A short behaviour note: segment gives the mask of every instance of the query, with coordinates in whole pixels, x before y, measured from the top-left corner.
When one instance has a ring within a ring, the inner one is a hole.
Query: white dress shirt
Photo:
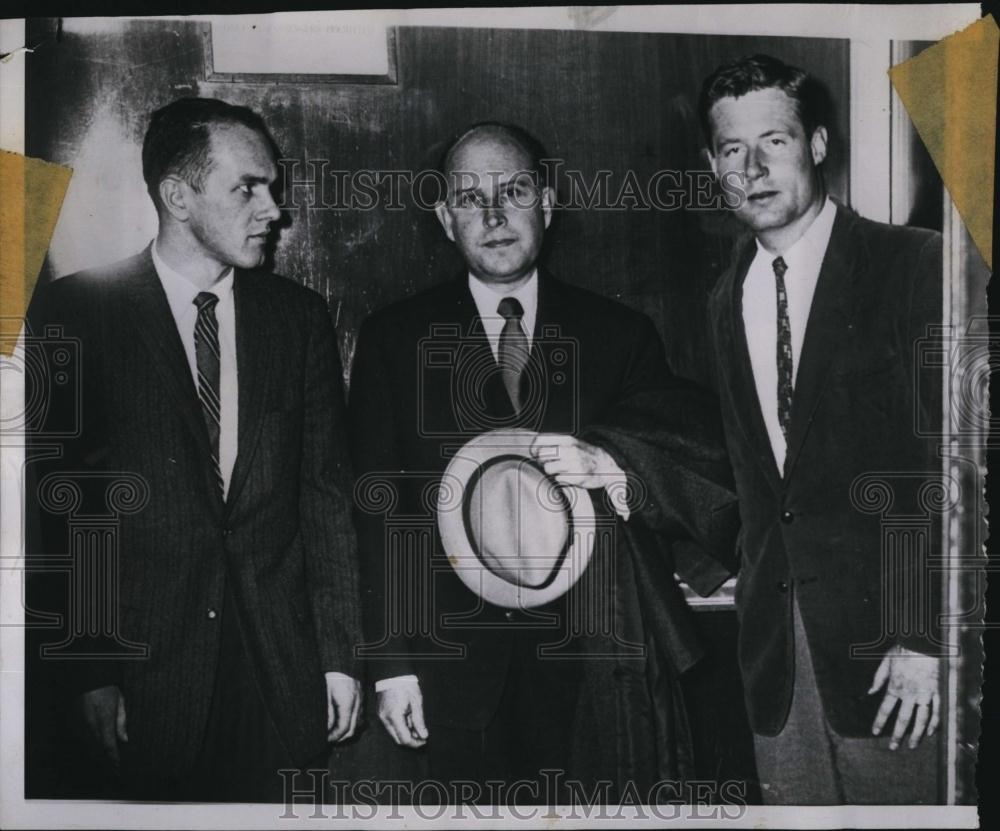
[[[471,274],[468,278],[468,284],[474,300],[495,359],[499,362],[499,339],[506,321],[498,312],[499,303],[508,296],[519,301],[523,310],[521,329],[527,337],[529,352],[531,347],[538,306],[538,276],[536,268],[527,281],[514,292],[506,293],[494,289]]]
[[[220,417],[219,466],[224,488],[224,497],[227,496],[238,447],[238,389],[235,322],[235,306],[233,293],[234,271],[230,267],[209,290],[220,299],[215,307],[220,349]],[[197,390],[197,364],[194,333],[198,312],[194,300],[201,290],[188,278],[165,263],[153,242],[152,259],[164,290],[187,357],[191,373]]]
[[[836,214],[835,205],[828,197],[821,211],[803,235],[785,252],[770,252],[757,241],[757,252],[750,266],[743,284],[742,313],[752,371],[764,421],[778,469],[783,472],[787,447],[779,422],[777,397],[778,379],[776,352],[777,346],[777,291],[773,262],[779,255],[783,258],[787,268],[784,278],[787,298],[793,361],[793,389],[797,375],[810,309]]]

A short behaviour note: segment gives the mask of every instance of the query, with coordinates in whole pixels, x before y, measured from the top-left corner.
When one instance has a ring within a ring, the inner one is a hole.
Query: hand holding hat
[[[531,451],[540,434],[524,430],[486,432],[472,439],[454,456],[444,474],[438,504],[438,525],[443,547],[454,570],[467,587],[489,602],[507,608],[529,608],[553,601],[571,588],[589,564],[594,542],[594,511],[588,493],[578,487],[566,487],[547,472]]]

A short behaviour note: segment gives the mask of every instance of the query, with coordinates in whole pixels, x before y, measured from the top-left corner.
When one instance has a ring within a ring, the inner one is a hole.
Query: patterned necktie
[[[506,297],[499,302],[498,313],[506,320],[500,335],[498,353],[499,363],[504,384],[516,412],[520,412],[523,404],[521,397],[521,377],[528,360],[529,351],[527,338],[521,325],[523,309],[519,301],[514,298]]]
[[[776,280],[777,312],[777,345],[776,354],[778,378],[777,397],[779,422],[786,441],[789,427],[793,393],[793,359],[790,324],[788,313],[788,303],[784,277],[788,267],[782,257],[777,257],[772,264]]]
[[[220,470],[219,459],[220,433],[220,355],[218,325],[215,313],[215,307],[219,299],[216,295],[210,292],[200,292],[193,301],[199,310],[194,333],[199,397],[209,436],[213,469],[220,492],[224,494],[224,485]]]

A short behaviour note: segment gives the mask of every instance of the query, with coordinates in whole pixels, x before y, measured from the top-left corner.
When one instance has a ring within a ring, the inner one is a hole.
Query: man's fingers
[[[899,711],[897,714],[889,745],[889,750],[895,750],[898,746],[911,722],[915,703],[913,699],[909,698],[905,698],[900,701]]]
[[[380,713],[379,717],[384,727],[390,736],[397,745],[401,745],[402,743],[397,729],[391,717],[386,713]]]
[[[351,715],[351,719],[347,735],[349,737],[353,735],[356,731],[360,715],[362,697],[359,690],[354,700],[354,704]]]
[[[908,745],[912,749],[916,748],[924,734],[930,715],[932,705],[929,703],[918,703]]]
[[[887,692],[884,697],[874,720],[872,730],[872,735],[879,735],[893,710],[898,702],[898,698],[892,694]]]
[[[119,735],[124,733],[124,707],[119,689],[114,686],[108,686],[83,693],[79,701],[83,719],[94,741],[115,764],[119,764],[119,752],[118,745]]]
[[[577,440],[567,434],[541,433],[534,440],[529,448],[529,452],[533,457],[538,458],[556,452],[561,448],[574,444]]]
[[[424,742],[418,739],[413,736],[404,714],[397,713],[392,716],[392,722],[394,729],[393,736],[399,745],[414,748],[422,746]]]
[[[328,739],[333,742],[338,742],[347,737],[350,728],[353,705],[349,695],[345,695],[341,689],[338,692],[330,696],[335,714],[332,728],[329,733]]]
[[[100,727],[101,734],[99,739],[104,750],[115,764],[118,765],[120,761],[118,749],[118,744],[115,725],[113,719],[102,720]]]
[[[940,697],[936,691],[931,698],[931,714],[926,733],[928,737],[933,736],[939,724],[940,704]]]
[[[881,660],[874,677],[872,684],[867,694],[873,694],[884,686],[889,677],[890,663],[890,659],[888,655]]]
[[[118,741],[123,742],[128,742],[124,696],[119,696],[117,709],[116,724],[116,733]]]
[[[421,742],[426,741],[429,735],[425,723],[421,700],[416,700],[411,706],[411,714],[410,712],[412,731],[413,735],[421,740]]]

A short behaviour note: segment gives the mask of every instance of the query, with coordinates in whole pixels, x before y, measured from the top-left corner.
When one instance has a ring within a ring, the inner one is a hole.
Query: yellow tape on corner
[[[994,169],[995,163],[999,30],[993,16],[987,16],[891,69],[890,78],[913,123],[987,266],[992,270]]]
[[[14,153],[0,151],[0,353],[10,355],[21,327],[21,323],[46,254],[72,172],[69,168]]]

